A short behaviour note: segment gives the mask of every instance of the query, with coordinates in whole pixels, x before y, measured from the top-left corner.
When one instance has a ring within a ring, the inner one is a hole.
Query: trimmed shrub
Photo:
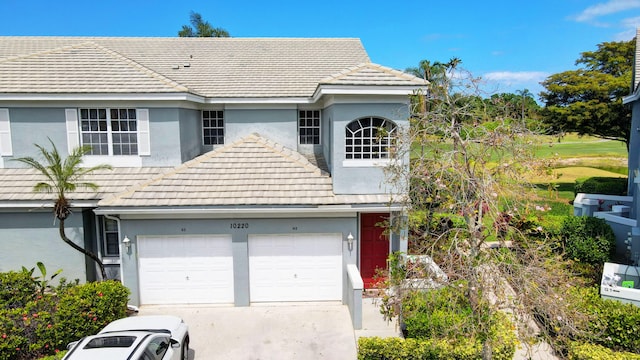
[[[34,299],[36,295],[37,286],[30,273],[26,271],[18,272],[10,271],[8,272],[0,273],[0,308],[6,309],[9,308],[17,308],[24,307],[26,303]]]
[[[638,354],[627,352],[616,352],[603,346],[585,343],[571,343],[569,346],[569,354],[568,358],[571,360],[640,360],[640,354]]]
[[[112,321],[126,317],[127,305],[129,290],[117,281],[110,280],[102,282],[93,282],[70,288],[63,292],[59,296],[58,310],[55,314],[55,325],[58,332],[58,345],[65,347],[67,343],[77,340],[89,334],[94,334]]]
[[[601,298],[597,287],[590,288],[574,288],[573,293],[574,298],[579,299],[579,305],[588,314],[593,318],[589,323],[588,328],[583,332],[587,335],[582,339],[586,342],[603,346],[613,350],[640,353],[640,338],[637,333],[640,333],[640,308],[633,305],[611,300]]]
[[[474,360],[482,358],[482,345],[476,341],[464,337],[455,342],[443,339],[410,339],[369,337],[358,338],[358,360],[448,360],[452,359],[463,360]],[[500,350],[505,349],[499,347],[495,348],[492,354],[492,358],[498,360],[512,360],[515,352],[515,344],[513,350],[505,352]]]
[[[53,355],[46,356],[39,359],[40,360],[61,360],[67,352],[67,350],[63,350],[65,351],[60,351]]]
[[[426,340],[426,347],[430,348],[443,342],[453,346],[453,351],[457,353],[469,350],[471,358],[481,353],[484,340],[482,334],[474,333],[478,322],[491,325],[488,334],[492,348],[494,359],[511,359],[515,351],[517,341],[513,325],[506,315],[500,312],[491,313],[488,308],[483,311],[484,315],[474,314],[468,301],[464,294],[466,287],[462,284],[458,284],[463,287],[446,287],[425,292],[415,291],[402,301],[402,320],[406,328],[406,337],[416,339],[419,343]]]
[[[603,219],[592,217],[582,217],[568,216],[563,222],[559,234],[565,253],[566,258],[594,265],[599,265],[610,260],[615,252],[615,236],[612,229]]]
[[[575,194],[582,193],[610,195],[618,195],[623,196],[627,194],[628,179],[623,177],[619,178],[605,177],[593,177],[587,178],[577,179],[575,184],[574,191]]]
[[[115,281],[107,281],[98,283],[88,283],[81,285],[73,286],[65,284],[56,289],[58,293],[37,295],[21,307],[0,309],[0,360],[12,360],[35,359],[47,355],[51,355],[66,348],[67,344],[88,335],[94,334],[111,321],[125,317],[129,290],[120,283]]]

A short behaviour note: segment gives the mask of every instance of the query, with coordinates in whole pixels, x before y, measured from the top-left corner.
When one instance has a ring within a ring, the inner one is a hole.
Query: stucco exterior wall
[[[261,136],[276,142],[290,149],[296,150],[297,146],[297,109],[262,109],[258,110],[250,109],[227,109],[225,112],[225,143],[230,144],[243,138],[252,133],[256,133]]]
[[[181,162],[185,162],[204,153],[205,149],[203,148],[201,112],[197,110],[183,109],[179,109],[180,146],[181,150]]]
[[[356,119],[369,116],[385,118],[392,121],[399,127],[408,126],[408,106],[403,103],[384,103],[382,104],[335,104],[329,107],[327,111],[332,121],[332,134],[331,171],[333,179],[334,190],[335,194],[380,194],[389,193],[390,189],[385,181],[384,166],[367,166],[363,167],[345,166],[345,149],[346,145],[345,134],[346,125]]]
[[[9,108],[13,157],[6,157],[5,160],[13,158],[30,156],[38,158],[39,153],[34,144],[42,145],[48,148],[51,147],[47,138],[51,139],[62,156],[68,155],[65,119],[65,108]],[[18,162],[12,161],[5,161],[4,163],[6,168],[24,167],[24,165]]]
[[[230,234],[232,239],[234,270],[234,301],[236,306],[249,306],[249,274],[248,235],[253,234],[298,234],[321,233],[343,233],[343,262],[345,270],[347,264],[357,264],[358,244],[356,243],[350,252],[345,238],[350,232],[358,239],[358,228],[357,215],[331,218],[292,218],[248,219],[235,218],[231,219],[195,219],[173,220],[166,219],[148,220],[123,219],[121,223],[122,234],[130,238],[132,246],[129,253],[122,254],[123,282],[131,291],[131,304],[139,305],[140,300],[139,295],[137,247],[137,236],[185,235]],[[248,229],[229,229],[232,222],[249,223]],[[347,285],[346,270],[343,273],[343,287]],[[342,291],[346,293],[346,288]]]
[[[12,271],[20,271],[23,266],[29,269],[36,266],[37,261],[42,261],[50,275],[59,269],[64,270],[58,277],[64,277],[71,281],[77,279],[84,283],[87,274],[84,255],[72,248],[61,240],[58,233],[58,223],[51,212],[7,212],[0,214],[0,272]],[[84,232],[81,212],[75,213],[65,221],[67,236],[77,244],[84,247]],[[34,274],[38,274],[37,268]]]
[[[637,218],[640,213],[640,206],[638,184],[634,184],[635,178],[635,170],[640,169],[640,100],[633,102],[632,108],[631,134],[630,138],[628,160],[628,167],[629,171],[628,176],[628,195],[634,197],[634,205],[631,210],[631,218]]]

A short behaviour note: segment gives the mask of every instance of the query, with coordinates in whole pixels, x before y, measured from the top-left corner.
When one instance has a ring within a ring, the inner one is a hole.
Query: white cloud
[[[501,71],[499,72],[492,72],[484,74],[482,77],[487,80],[492,81],[504,83],[511,85],[521,83],[540,82],[550,75],[544,72],[530,71],[515,72],[509,71]]]
[[[622,27],[626,28],[626,30],[615,35],[615,41],[628,41],[632,39],[632,38],[636,36],[636,29],[640,27],[640,16],[637,17],[622,19],[621,24]]]
[[[606,26],[606,24],[595,22],[595,19],[602,16],[612,14],[631,9],[640,8],[640,0],[609,0],[608,2],[596,4],[587,8],[573,18],[579,22],[594,22],[595,25]]]

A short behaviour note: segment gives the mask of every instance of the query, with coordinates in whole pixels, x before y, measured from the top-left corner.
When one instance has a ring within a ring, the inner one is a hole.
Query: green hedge
[[[427,291],[414,291],[402,299],[401,320],[404,326],[407,340],[397,339],[384,339],[362,340],[359,352],[360,359],[476,359],[481,355],[485,337],[489,339],[494,359],[512,359],[517,343],[514,326],[505,314],[484,308],[479,316],[472,310],[466,295],[467,287],[463,281],[449,286]],[[486,325],[490,330],[477,332],[479,323]]]
[[[565,255],[568,259],[575,260],[585,263],[595,265],[600,265],[605,262],[609,261],[615,252],[615,243],[616,241],[614,232],[604,219],[582,216],[584,217],[569,216],[564,219],[559,234],[565,253]]]
[[[592,319],[589,323],[587,329],[583,329],[584,336],[581,340],[585,342],[600,345],[613,350],[640,353],[640,312],[640,308],[630,304],[622,303],[618,301],[605,299],[601,298],[597,287],[589,288],[574,288],[571,293],[573,298],[579,300],[576,305],[583,309]]]
[[[454,359],[459,360],[476,360],[482,358],[482,345],[479,343],[468,338],[462,338],[455,342],[443,339],[413,339],[368,337],[358,338],[358,360],[450,360]],[[494,349],[492,358],[496,360],[509,360],[513,359],[515,349],[515,345],[511,351],[499,351],[499,348]]]
[[[47,293],[35,296],[33,300],[27,301],[23,307],[7,308],[0,309],[0,360],[11,360],[34,359],[66,349],[66,345],[85,336],[97,333],[101,328],[112,321],[126,316],[126,307],[129,294],[129,290],[120,283],[115,281],[107,281],[98,283],[90,283],[74,286],[65,286],[58,288],[58,293]],[[19,298],[24,295],[18,294]]]
[[[571,360],[640,360],[640,354],[638,354],[627,352],[616,352],[603,346],[585,343],[571,343],[569,346],[569,354],[568,358]]]
[[[593,177],[587,178],[577,179],[575,184],[574,191],[575,194],[582,193],[612,195],[618,195],[623,196],[627,194],[628,179],[623,177],[619,178],[603,177]]]

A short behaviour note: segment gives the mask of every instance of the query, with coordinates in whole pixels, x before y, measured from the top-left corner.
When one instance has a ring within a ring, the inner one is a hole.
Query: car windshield
[[[120,347],[125,348],[131,346],[135,342],[136,338],[135,336],[104,336],[102,337],[97,337],[90,340],[84,347],[84,349],[104,348],[111,347]]]

